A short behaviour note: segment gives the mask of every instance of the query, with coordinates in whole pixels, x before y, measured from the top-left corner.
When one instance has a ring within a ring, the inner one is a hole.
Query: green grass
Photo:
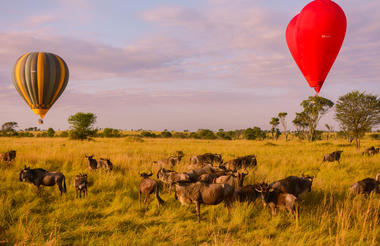
[[[380,170],[380,155],[372,157],[361,156],[361,152],[339,140],[328,142],[322,141],[311,143],[296,141],[238,141],[173,139],[146,139],[142,142],[129,139],[97,139],[91,142],[72,141],[62,138],[0,138],[0,151],[17,150],[17,157],[15,162],[9,165],[0,163],[0,244],[19,245],[336,245],[379,245],[380,241],[380,195],[350,197],[347,193],[349,186],[354,182],[367,177],[374,177]],[[194,206],[184,207],[165,191],[161,196],[166,202],[161,208],[157,208],[155,198],[149,206],[139,207],[138,199],[139,171],[152,171],[152,161],[166,156],[177,150],[183,150],[185,154],[184,161],[176,170],[186,170],[186,165],[191,155],[208,152],[222,153],[225,160],[248,154],[256,154],[258,161],[258,168],[250,169],[244,184],[266,181],[270,182],[291,175],[299,175],[303,173],[316,176],[311,193],[303,195],[298,220],[293,220],[285,211],[272,218],[268,209],[263,207],[261,201],[257,200],[255,204],[238,203],[234,205],[229,216],[223,204],[215,206],[201,206],[202,222],[197,223]],[[35,186],[18,181],[19,173],[24,165],[54,171],[62,171],[66,177],[67,193],[61,197],[57,187],[43,187],[41,195],[37,196]],[[88,171],[84,154],[94,154],[96,158],[109,156],[114,164],[114,171],[108,172],[100,170]],[[90,184],[88,197],[84,199],[76,199],[72,180],[80,172],[88,172]],[[322,163],[323,154],[343,149],[341,164],[333,163]],[[363,147],[378,146],[379,141],[366,139],[362,143]]]

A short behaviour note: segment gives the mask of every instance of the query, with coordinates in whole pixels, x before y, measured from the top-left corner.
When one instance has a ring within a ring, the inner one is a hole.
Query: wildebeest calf
[[[31,168],[25,166],[23,170],[20,173],[20,178],[19,176],[20,181],[28,182],[32,183],[37,186],[38,192],[39,194],[40,189],[40,185],[49,186],[57,185],[60,191],[61,196],[63,192],[66,193],[66,189],[65,176],[60,172],[49,172],[45,170],[40,168],[34,169],[29,169]]]
[[[77,174],[74,180],[74,184],[76,191],[76,198],[78,198],[78,193],[79,191],[79,196],[81,199],[81,195],[82,191],[83,193],[84,198],[87,194],[87,183],[88,185],[87,178],[87,174],[79,174],[78,176]]]
[[[109,158],[100,158],[97,165],[97,168],[104,168],[106,170],[111,170],[113,169],[113,165]]]
[[[340,164],[340,160],[341,154],[343,151],[337,151],[333,152],[324,156],[323,161],[324,163],[325,161],[332,162],[337,161],[338,163],[339,164]]]
[[[3,153],[0,154],[0,161],[6,162],[10,162],[16,158],[16,151],[14,150],[13,150]]]
[[[224,201],[226,206],[229,208],[233,200],[234,191],[233,187],[227,184],[207,184],[200,182],[193,183],[185,182],[177,182],[175,185],[175,191],[176,197],[182,205],[188,205],[192,204],[192,203],[196,205],[196,214],[199,223],[200,221],[200,204],[212,205],[216,205]]]
[[[272,216],[276,215],[277,208],[281,209],[282,210],[288,210],[290,214],[292,214],[295,218],[296,214],[295,209],[297,205],[297,197],[291,194],[287,193],[282,193],[280,190],[272,188],[267,184],[266,183],[262,183],[260,187],[261,188],[255,189],[262,194],[261,195],[263,201],[265,205],[269,205],[270,209],[271,207]]]
[[[369,178],[364,179],[355,183],[350,187],[350,191],[353,193],[358,194],[369,194],[372,192],[380,193],[379,187],[380,181],[380,173],[378,173],[375,179]]]
[[[289,176],[289,177],[274,182],[270,184],[270,187],[278,190],[283,193],[288,193],[293,195],[297,197],[302,194],[311,191],[312,184],[314,177],[310,176],[296,177],[298,176]]]
[[[139,175],[143,178],[142,179],[139,186],[139,203],[141,207],[141,198],[143,193],[145,195],[144,204],[147,202],[150,203],[150,194],[155,193],[155,194],[157,201],[158,206],[159,208],[161,204],[164,204],[164,202],[159,195],[159,186],[158,182],[150,178],[151,175],[152,177],[152,173],[148,174],[144,173],[142,173]]]

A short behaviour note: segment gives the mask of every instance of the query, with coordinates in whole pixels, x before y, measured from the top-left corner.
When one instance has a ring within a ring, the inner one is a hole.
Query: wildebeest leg
[[[195,203],[196,207],[196,213],[199,224],[200,222],[200,202],[197,202]]]
[[[141,209],[141,191],[139,191],[139,196],[138,194],[139,202],[139,206]]]
[[[169,195],[171,195],[172,187],[173,187],[171,182],[169,185]]]
[[[269,205],[271,209],[272,216],[275,216],[276,214],[276,206],[272,203],[269,204]]]
[[[78,189],[76,189],[76,198],[78,198]]]

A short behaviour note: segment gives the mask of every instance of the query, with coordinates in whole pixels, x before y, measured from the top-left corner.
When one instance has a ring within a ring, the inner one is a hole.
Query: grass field
[[[17,160],[9,165],[0,163],[0,244],[19,245],[380,245],[380,195],[349,197],[347,193],[348,187],[354,182],[367,177],[374,177],[380,170],[380,155],[372,157],[362,156],[360,151],[340,140],[322,141],[312,143],[293,141],[239,141],[172,139],[146,139],[142,142],[135,142],[130,139],[96,139],[90,142],[72,141],[62,138],[0,138],[0,151],[17,150]],[[183,150],[185,154],[184,161],[176,170],[184,170],[191,155],[209,152],[222,153],[224,160],[248,154],[256,154],[258,161],[258,166],[250,171],[244,184],[251,184],[263,181],[273,181],[291,175],[299,176],[303,173],[316,176],[311,192],[302,196],[304,200],[301,204],[298,220],[293,219],[284,211],[272,218],[268,209],[263,207],[259,199],[255,204],[236,203],[228,217],[226,208],[222,205],[201,207],[202,223],[196,222],[195,207],[184,207],[164,190],[161,196],[166,202],[159,210],[154,199],[150,206],[140,208],[138,202],[139,171],[151,171],[153,160],[166,157],[175,150]],[[37,196],[35,186],[19,181],[19,173],[25,164],[35,168],[39,167],[51,171],[61,171],[65,174],[68,192],[61,197],[57,187],[43,187],[41,195]],[[114,165],[114,171],[110,172],[100,170],[88,171],[84,154],[94,154],[96,158],[109,156]],[[88,172],[90,182],[89,195],[86,199],[76,199],[72,180],[80,172]],[[341,164],[321,162],[323,154],[343,149]],[[379,146],[378,141],[366,139],[362,141],[362,147]]]

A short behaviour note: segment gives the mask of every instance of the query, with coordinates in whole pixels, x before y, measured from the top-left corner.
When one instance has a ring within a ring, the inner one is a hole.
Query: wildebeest
[[[203,167],[208,164],[214,165],[213,164],[215,163],[220,164],[224,163],[223,162],[221,154],[218,154],[206,153],[202,155],[196,155],[191,157],[190,160],[190,165],[193,167]]]
[[[200,204],[212,205],[216,205],[224,201],[226,206],[229,208],[233,200],[234,191],[233,187],[227,184],[208,184],[200,182],[193,183],[185,182],[176,182],[175,185],[175,191],[176,197],[182,205],[189,205],[193,203],[196,207],[196,214],[199,223],[200,221]]]
[[[235,188],[233,189],[238,189],[243,187],[243,184],[245,176],[249,174],[248,173],[244,173],[234,172],[234,173],[227,175],[220,176],[215,179],[215,183],[219,183],[228,184]]]
[[[76,192],[76,198],[78,198],[78,193],[79,191],[79,196],[81,199],[81,194],[83,191],[84,198],[87,194],[87,183],[88,185],[87,178],[87,174],[79,174],[78,176],[77,174],[74,180],[74,185]]]
[[[157,164],[159,167],[160,168],[167,168],[171,169],[175,166],[178,165],[182,158],[183,157],[175,156],[171,156],[169,157],[164,159],[156,160],[158,161],[153,161],[153,164]]]
[[[378,173],[375,179],[371,178],[367,178],[362,180],[355,183],[350,187],[350,191],[353,193],[358,194],[369,194],[372,192],[380,193],[379,187],[380,181],[380,173]]]
[[[0,161],[6,162],[10,162],[16,158],[16,151],[14,150],[12,150],[4,153],[0,153]]]
[[[144,203],[144,205],[147,201],[149,205],[150,203],[150,193],[151,195],[154,191],[157,201],[158,206],[159,208],[161,204],[164,204],[164,202],[159,195],[159,185],[157,181],[150,178],[150,175],[151,177],[153,173],[151,172],[150,174],[142,173],[139,175],[143,178],[142,179],[139,186],[139,203],[141,207],[141,198],[143,193],[145,196]]]
[[[191,181],[191,180],[190,176],[186,173],[178,173],[172,170],[168,170],[164,168],[161,168],[157,173],[157,178],[163,182],[169,185],[169,194],[171,194],[172,187],[175,182],[182,181]]]
[[[262,183],[259,188],[255,189],[260,193],[264,204],[269,206],[271,209],[272,216],[276,215],[277,208],[281,209],[282,210],[288,210],[295,218],[296,214],[295,209],[297,205],[297,197],[291,194],[287,193],[283,193],[278,189],[273,188],[268,185],[269,184],[263,183]]]
[[[256,190],[260,188],[260,185],[258,184],[255,185],[247,185],[243,187],[236,189],[235,188],[234,199],[236,201],[243,202],[247,202],[249,203],[254,202],[259,196],[260,198],[260,193]]]
[[[93,158],[94,156],[95,155],[91,155],[89,156],[85,155],[86,159],[87,157],[88,163],[88,168],[91,169],[96,169],[98,168],[98,164],[97,160]]]
[[[379,151],[380,148],[375,148],[373,145],[372,147],[365,149],[363,153],[361,154],[364,155],[372,156],[374,155],[380,152]]]
[[[302,175],[302,177],[292,176],[290,176],[284,179],[279,180],[274,182],[269,185],[272,188],[277,189],[281,192],[284,193],[288,193],[293,195],[297,197],[302,194],[311,191],[312,184],[314,177],[310,176],[306,176]]]
[[[336,151],[329,154],[326,154],[323,159],[323,162],[328,161],[328,162],[332,162],[337,161],[340,165],[340,161],[341,153],[344,151]]]
[[[29,169],[31,168],[25,166],[23,170],[21,170],[19,178],[21,182],[28,182],[32,183],[37,186],[38,192],[39,194],[40,189],[40,185],[49,186],[57,185],[60,191],[61,196],[63,192],[66,193],[66,189],[65,176],[60,172],[50,172],[40,168],[34,169]]]
[[[253,167],[257,165],[256,155],[249,155],[247,156],[239,157],[235,159],[228,161],[227,162],[223,164],[227,169],[233,170],[235,171],[239,169],[246,169],[249,167]]]
[[[97,164],[97,168],[104,168],[106,170],[111,170],[113,169],[113,165],[109,158],[100,158]]]
[[[200,180],[201,175],[208,174],[209,174],[214,178],[224,175],[226,175],[227,171],[225,167],[224,166],[214,167],[210,164],[207,164],[207,165],[201,168],[194,169],[186,172],[186,174],[188,174],[190,176],[191,180],[195,181]]]

